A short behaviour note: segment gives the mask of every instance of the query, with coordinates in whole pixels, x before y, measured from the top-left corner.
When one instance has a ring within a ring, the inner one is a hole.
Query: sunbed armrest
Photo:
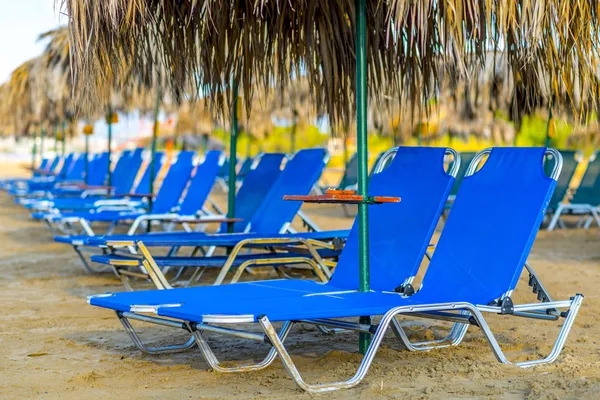
[[[127,194],[118,194],[114,196],[117,197],[121,197],[140,198],[150,198],[155,196],[152,194],[143,194],[133,193],[129,193]]]
[[[63,182],[58,182],[57,185],[58,186],[62,188],[80,188],[85,185],[85,182],[81,181],[65,181]]]
[[[187,219],[188,218],[183,218],[182,217],[181,222],[192,223],[232,223],[241,222],[244,220],[240,218],[232,218],[220,217],[216,216],[218,217],[208,217],[204,218],[200,217]]]
[[[284,200],[297,201],[301,201],[309,203],[324,203],[347,204],[373,204],[394,203],[398,203],[401,199],[398,197],[374,196],[368,196],[364,197],[351,190],[340,190],[328,189],[324,195],[287,195],[283,197]]]

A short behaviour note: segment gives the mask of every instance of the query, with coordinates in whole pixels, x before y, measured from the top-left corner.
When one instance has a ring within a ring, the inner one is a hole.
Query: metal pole
[[[44,130],[42,127],[40,134],[40,144],[39,151],[40,159],[40,163],[41,165],[41,160],[43,160],[44,152],[44,138],[46,134],[45,128]]]
[[[293,115],[291,131],[291,154],[294,154],[296,151],[296,140],[297,120],[297,111],[298,110],[294,109],[292,111]]]
[[[162,93],[160,87],[157,90],[154,113],[153,135],[151,145],[150,177],[149,192],[150,195],[149,200],[149,211],[151,212],[153,204],[153,194],[155,178],[156,148],[158,132],[159,110],[161,101]],[[152,223],[148,222],[147,231],[150,232],[151,230],[151,224]]]
[[[55,125],[54,123],[54,141],[55,139],[54,145],[54,149],[55,157],[59,156],[58,155],[58,147],[59,137],[58,139],[59,133],[59,127],[57,122]]]
[[[85,133],[85,175],[85,179],[84,181],[85,185],[88,185],[89,165],[89,135]]]
[[[62,143],[62,150],[63,162],[65,161],[66,153],[66,122],[63,118],[62,125],[62,135],[61,139]],[[66,175],[66,170],[65,173]]]
[[[112,182],[111,160],[112,152],[112,115],[113,113],[111,105],[109,101],[107,109],[108,115],[107,121],[108,125],[108,159],[107,182],[107,186],[111,188]]]
[[[552,122],[553,117],[553,113],[554,95],[549,106],[549,111],[546,129],[545,147],[550,147],[551,145],[550,127]]]
[[[32,172],[36,171],[35,170],[36,165],[37,145],[37,132],[35,128],[33,129],[32,148],[32,160],[31,164]]]
[[[237,145],[238,127],[237,105],[238,99],[238,83],[236,79],[233,84],[233,99],[231,113],[230,149],[228,192],[228,207],[227,218],[235,218],[235,206],[236,184]],[[227,226],[229,233],[232,233],[234,228],[234,223],[229,222]]]
[[[366,17],[366,0],[355,0],[356,14],[356,107],[357,129],[358,175],[358,194],[365,198],[368,194],[368,165],[367,110],[367,62],[366,58],[367,46]],[[359,240],[359,288],[361,292],[368,292],[370,288],[369,254],[368,235],[368,206],[366,202],[358,204]],[[361,333],[359,339],[359,351],[364,355],[370,343],[370,335],[366,333]],[[359,319],[361,324],[370,324],[370,317],[364,316]]]

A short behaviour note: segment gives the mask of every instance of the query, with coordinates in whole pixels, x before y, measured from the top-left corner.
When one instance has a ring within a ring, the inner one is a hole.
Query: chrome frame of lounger
[[[363,380],[390,325],[396,336],[408,350],[428,350],[460,343],[469,325],[479,326],[498,361],[524,368],[552,362],[560,355],[583,300],[583,295],[579,294],[566,301],[552,301],[535,272],[527,262],[524,266],[529,273],[529,282],[541,303],[513,305],[508,310],[499,302],[511,297],[512,290],[502,295],[496,305],[475,305],[463,302],[397,307],[386,312],[378,325],[355,324],[331,319],[292,321],[286,321],[278,334],[266,315],[261,316],[258,321],[263,330],[264,335],[210,325],[220,324],[254,323],[254,315],[203,315],[203,323],[177,322],[163,318],[141,315],[136,313],[157,313],[158,307],[177,307],[177,304],[146,306],[132,306],[129,313],[117,312],[118,317],[135,344],[141,351],[152,354],[186,350],[193,346],[189,341],[182,345],[151,349],[145,346],[129,322],[130,319],[181,328],[191,332],[203,356],[212,369],[222,372],[242,372],[262,369],[270,365],[277,354],[295,383],[305,391],[316,393],[354,387]],[[308,384],[304,381],[286,349],[283,343],[292,326],[295,322],[300,322],[374,334],[371,342],[355,375],[348,380],[324,384]],[[562,316],[565,320],[551,351],[545,358],[520,362],[511,362],[505,355],[483,316],[483,312],[545,320],[558,320]],[[254,340],[270,344],[271,348],[265,359],[258,363],[233,367],[222,367],[211,348],[202,336],[201,331],[212,332]],[[424,318],[454,322],[448,338],[453,338],[450,344],[439,346],[439,341],[411,344],[401,325],[395,317],[399,315],[408,315]],[[474,159],[465,176],[473,175],[478,163],[490,153],[488,149]],[[547,151],[559,158],[551,177],[556,180],[562,166],[562,159],[559,153],[552,148]],[[564,312],[557,312],[561,308],[569,308]]]

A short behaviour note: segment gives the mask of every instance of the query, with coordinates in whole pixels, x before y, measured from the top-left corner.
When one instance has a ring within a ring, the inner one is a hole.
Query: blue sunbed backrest
[[[464,178],[430,263],[423,280],[423,286],[450,293],[455,297],[476,304],[488,304],[515,287],[526,261],[556,184],[544,171],[544,158],[545,148],[494,148],[482,168],[473,175]]]
[[[446,149],[430,147],[399,147],[393,161],[381,172],[373,174],[369,182],[369,196],[401,197],[400,203],[391,203],[369,206],[369,250],[370,259],[371,289],[392,291],[397,288],[409,277],[416,275],[447,199],[455,179],[444,171],[444,160]],[[330,283],[335,286],[354,290],[359,289],[358,224],[356,219]]]
[[[32,175],[35,177],[39,177],[40,175],[41,174],[37,171],[46,171],[47,165],[48,167],[49,159],[47,158],[43,158],[41,162],[37,168],[34,171]]]
[[[64,158],[63,163],[58,174],[59,178],[65,178],[68,172],[75,160],[74,159],[75,156],[74,153],[70,153]]]
[[[237,193],[235,201],[235,216],[243,221],[234,223],[234,232],[244,232],[255,213],[273,185],[282,173],[281,165],[285,155],[281,153],[269,153],[263,155],[259,158],[258,163],[255,167],[250,169],[246,175],[240,188]],[[218,232],[227,232],[227,224],[222,224]]]
[[[579,163],[576,151],[568,150],[559,150],[562,156],[563,162],[562,168],[555,190],[548,206],[549,209],[555,210],[563,200],[569,188],[570,183]],[[556,160],[552,157],[548,156],[544,165],[547,176],[550,174],[555,165]]]
[[[311,190],[318,180],[325,166],[326,150],[321,148],[299,150],[292,159],[288,161],[282,173],[272,186],[265,198],[251,220],[250,231],[261,233],[279,233],[287,222],[291,222],[303,203],[296,201],[284,201],[282,196],[291,194],[304,195],[309,194]]]
[[[357,153],[354,153],[348,161],[345,166],[344,174],[338,186],[338,189],[345,189],[358,183],[358,160]]]
[[[194,167],[193,158],[195,153],[192,151],[184,151],[179,153],[176,162],[172,164],[167,173],[157,194],[151,211],[158,214],[171,212],[177,206],[183,192],[189,180]]]
[[[67,171],[65,179],[73,181],[77,180],[78,181],[83,179],[84,170],[85,164],[85,155],[81,154],[71,163],[71,167]]]
[[[89,175],[87,179],[87,184],[91,186],[95,186],[104,185],[106,177],[108,168],[108,152],[103,152],[94,159],[89,162],[88,167],[88,171]],[[82,157],[86,157],[85,153]],[[85,174],[85,166],[84,168],[84,176]]]
[[[134,192],[136,194],[149,194],[151,190],[150,189],[150,177],[151,159],[148,163],[140,180],[138,183]],[[154,176],[156,180],[159,174],[163,164],[164,153],[160,152],[156,152],[155,155],[154,172]]]
[[[37,169],[41,170],[45,170],[49,162],[49,159],[47,158],[43,158],[40,164]]]
[[[575,204],[585,204],[596,205],[600,204],[600,153],[596,152],[592,156],[589,163],[583,178],[572,199],[571,202]]]
[[[46,168],[46,171],[50,172],[54,172],[54,171],[58,165],[58,164],[60,161],[60,156],[56,156],[52,162],[48,164],[48,168]]]
[[[179,212],[180,215],[194,215],[201,210],[211,191],[217,177],[220,167],[221,151],[211,150],[206,153],[204,161],[198,165],[188,187],[184,198],[180,205]]]
[[[49,172],[54,172],[58,165],[61,159],[61,157],[60,156],[56,156],[50,165],[47,170]]]
[[[131,154],[128,161],[126,165],[127,172],[124,176],[123,180],[121,183],[124,191],[130,193],[133,187],[136,178],[138,174],[143,163],[143,156],[144,148],[136,148]]]
[[[221,178],[227,177],[229,174],[229,159],[227,158],[226,157],[222,165],[221,166],[218,176]]]
[[[247,175],[250,170],[252,166],[254,161],[251,157],[247,157],[243,162],[237,175],[240,177],[245,177],[245,175]]]
[[[131,164],[133,163],[134,152],[130,150],[124,150],[121,154],[113,169],[112,176],[112,185],[115,189],[115,194],[121,194],[119,195],[130,193],[133,182],[139,168],[139,164],[134,172],[135,165]],[[141,164],[141,152],[136,151],[137,157]]]

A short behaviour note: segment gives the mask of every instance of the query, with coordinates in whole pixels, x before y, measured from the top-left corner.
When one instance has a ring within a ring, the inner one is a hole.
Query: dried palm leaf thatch
[[[210,95],[209,101],[221,112],[231,100],[230,91],[224,90],[233,77],[240,81],[246,108],[250,109],[254,91],[258,88],[265,90],[276,82],[278,87],[285,88],[290,80],[290,73],[307,76],[316,108],[328,112],[333,120],[347,119],[352,113],[355,73],[354,0],[317,1],[308,0],[60,0],[69,18],[76,84],[85,99],[90,99],[106,90],[107,82],[118,81],[130,64],[149,75],[158,65],[162,66],[173,89],[186,91],[190,78]],[[372,101],[382,105],[387,97],[405,99],[406,108],[422,111],[430,98],[434,97],[443,78],[453,81],[470,78],[483,67],[490,50],[502,51],[511,76],[527,99],[563,91],[572,103],[577,90],[583,98],[598,98],[596,75],[600,34],[597,2],[553,0],[538,1],[520,0],[374,0],[367,2],[368,80]]]

